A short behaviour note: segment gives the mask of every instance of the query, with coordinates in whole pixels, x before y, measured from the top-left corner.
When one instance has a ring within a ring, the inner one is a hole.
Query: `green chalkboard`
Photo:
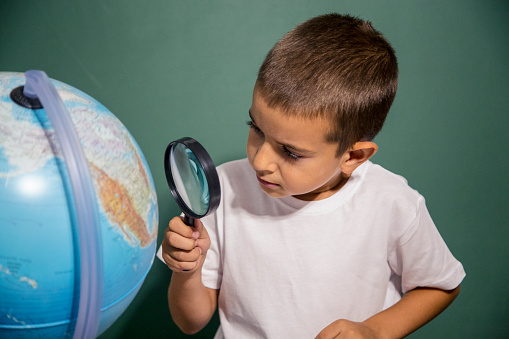
[[[368,20],[388,38],[396,49],[400,67],[399,90],[385,127],[376,140],[381,149],[372,160],[407,178],[410,184],[424,195],[429,209],[442,235],[457,258],[463,263],[467,273],[459,298],[438,318],[411,336],[415,338],[501,338],[509,334],[509,270],[507,265],[509,232],[509,188],[507,155],[509,115],[509,2],[502,0],[450,0],[446,1],[282,0],[241,1],[237,0],[67,1],[2,0],[0,4],[0,71],[44,70],[50,77],[67,83],[87,93],[108,107],[128,128],[145,154],[156,184],[160,213],[159,243],[170,218],[179,213],[166,185],[162,161],[167,142],[185,136],[193,136],[206,147],[217,164],[244,156],[248,130],[245,125],[257,70],[270,47],[283,35],[297,24],[313,16],[330,12],[348,13]],[[99,338],[186,338],[171,321],[167,306],[166,292],[171,273],[164,265],[156,260],[141,290],[127,311]],[[218,324],[217,318],[195,338],[211,338]]]

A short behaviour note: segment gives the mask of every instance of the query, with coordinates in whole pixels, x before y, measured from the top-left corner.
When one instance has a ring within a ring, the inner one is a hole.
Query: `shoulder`
[[[358,198],[367,206],[371,206],[371,209],[376,210],[385,214],[390,212],[403,220],[408,221],[416,217],[420,208],[424,203],[424,197],[416,190],[409,186],[408,182],[403,176],[393,173],[379,165],[368,162],[364,171],[362,180],[356,193],[356,198]]]
[[[236,160],[235,160],[227,162],[222,164],[217,167],[218,174],[223,175],[231,175],[237,173],[244,173],[250,170],[251,169],[247,158]]]
[[[236,160],[224,163],[217,167],[218,175],[221,182],[233,182],[237,183],[239,182],[246,183],[246,180],[252,177],[255,178],[253,171],[249,163],[247,158],[243,158],[245,159]]]
[[[386,197],[395,196],[401,196],[414,199],[420,197],[418,191],[409,186],[408,182],[402,175],[396,174],[386,169],[379,165],[369,162],[368,162],[364,171],[362,188],[368,191],[372,194],[381,195]]]
[[[380,165],[368,161],[366,164],[365,174],[365,178],[380,181],[381,184],[385,185],[408,186],[407,180],[401,175],[392,172],[385,168]]]
[[[249,163],[247,158],[243,158],[245,159],[236,160],[224,163],[217,167],[218,174],[222,188],[225,191],[231,190],[235,191],[242,187],[242,191],[250,191],[255,189],[258,185],[253,171]]]

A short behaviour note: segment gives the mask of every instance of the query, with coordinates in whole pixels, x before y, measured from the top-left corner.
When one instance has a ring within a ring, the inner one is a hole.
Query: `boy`
[[[218,168],[222,190],[222,199],[218,211],[188,228],[179,216],[171,220],[162,243],[162,258],[173,271],[168,293],[169,307],[175,323],[186,333],[195,333],[205,326],[218,306],[221,324],[215,338],[394,338],[406,336],[443,311],[459,293],[459,285],[465,275],[461,264],[454,258],[441,238],[426,209],[423,197],[409,187],[404,179],[368,161],[379,149],[372,140],[380,130],[396,93],[398,68],[394,51],[387,41],[367,22],[348,16],[331,14],[314,18],[298,26],[282,38],[269,53],[261,67],[254,89],[246,159],[227,163]]]

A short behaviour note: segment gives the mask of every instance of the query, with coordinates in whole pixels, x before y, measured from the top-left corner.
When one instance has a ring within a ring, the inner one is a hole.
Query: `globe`
[[[75,230],[77,214],[70,186],[69,172],[53,127],[44,108],[33,109],[20,106],[11,99],[11,92],[26,83],[25,73],[0,72],[0,338],[72,337],[75,329],[80,297],[80,271],[79,243]],[[127,308],[139,290],[152,264],[155,252],[158,220],[157,198],[153,181],[146,161],[138,145],[123,124],[101,104],[76,88],[55,80],[51,80],[71,119],[88,164],[94,194],[93,199],[98,215],[100,243],[96,244],[102,253],[102,297],[97,335],[103,333]]]

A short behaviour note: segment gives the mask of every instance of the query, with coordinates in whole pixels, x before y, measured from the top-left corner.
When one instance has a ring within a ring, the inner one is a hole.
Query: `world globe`
[[[138,145],[123,124],[106,108],[87,94],[62,82],[50,79],[72,122],[90,174],[92,205],[96,213],[95,225],[98,232],[96,242],[84,246],[82,234],[75,230],[80,216],[72,185],[70,165],[63,155],[63,143],[60,139],[45,107],[26,108],[13,100],[13,91],[19,94],[26,82],[28,74],[0,72],[0,338],[72,337],[75,333],[86,300],[83,281],[90,281],[100,287],[100,291],[90,289],[99,296],[97,330],[92,333],[98,336],[111,326],[130,304],[139,290],[153,262],[156,244],[158,217],[157,199],[154,184],[146,161]],[[98,258],[99,265],[84,274],[83,267],[90,267],[87,257],[83,257],[84,250]],[[80,228],[86,234],[90,229]]]

